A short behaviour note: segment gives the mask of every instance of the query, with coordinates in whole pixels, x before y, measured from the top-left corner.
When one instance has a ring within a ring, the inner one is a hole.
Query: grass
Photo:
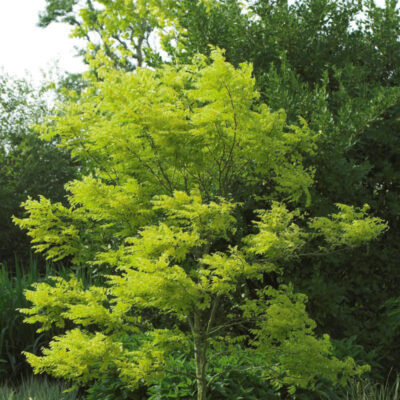
[[[71,392],[63,393],[69,387],[64,384],[50,381],[50,380],[42,378],[35,378],[33,377],[24,381],[15,389],[6,386],[0,387],[0,400],[74,400],[78,398],[76,392]]]
[[[400,376],[398,375],[393,383],[389,383],[389,379],[385,384],[374,384],[367,381],[355,382],[350,385],[347,395],[346,400],[400,400]]]

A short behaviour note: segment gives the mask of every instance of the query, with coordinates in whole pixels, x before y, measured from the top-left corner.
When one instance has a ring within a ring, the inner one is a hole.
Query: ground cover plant
[[[192,361],[197,399],[205,400],[212,384],[230,372],[230,365],[212,371],[212,358],[240,354],[239,371],[258,371],[260,377],[293,394],[297,388],[313,388],[322,379],[340,386],[369,368],[355,363],[351,358],[339,359],[335,357],[329,337],[315,334],[316,324],[306,313],[306,297],[284,282],[285,270],[296,258],[316,257],[357,247],[377,238],[388,227],[381,219],[368,215],[368,206],[336,205],[337,212],[320,217],[307,215],[296,206],[310,204],[310,189],[315,171],[302,165],[303,158],[316,150],[316,137],[303,120],[301,126],[287,125],[284,111],[272,112],[260,101],[250,64],[243,64],[237,69],[226,62],[220,50],[214,50],[211,59],[198,55],[190,65],[169,66],[154,70],[143,68],[129,74],[112,68],[106,58],[98,59],[98,76],[81,95],[65,105],[45,128],[45,136],[59,135],[61,146],[85,165],[91,165],[93,172],[67,184],[69,205],[54,203],[43,197],[25,202],[26,217],[14,219],[32,238],[35,249],[53,260],[69,259],[71,263],[104,271],[104,284],[87,287],[76,277],[56,278],[50,283],[40,283],[26,294],[32,306],[23,310],[27,323],[40,323],[42,332],[56,327],[68,330],[54,338],[42,356],[26,355],[36,373],[46,373],[86,386],[115,373],[127,388],[139,390],[142,385],[152,388],[165,373],[184,373],[173,369],[174,355],[183,354]]]
[[[31,379],[24,380],[16,387],[1,386],[0,391],[0,400],[75,400],[77,396],[76,392],[72,392],[66,393],[68,386],[62,383],[54,382],[41,378],[29,378]]]

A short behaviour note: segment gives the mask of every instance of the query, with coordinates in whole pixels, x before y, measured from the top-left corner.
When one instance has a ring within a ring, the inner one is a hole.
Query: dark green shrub
[[[96,400],[100,399],[105,400],[143,400],[148,398],[146,394],[147,392],[145,386],[135,391],[130,390],[125,387],[121,381],[117,373],[114,374],[109,374],[100,380],[95,382],[91,387],[87,389],[87,394],[85,398],[87,400]]]
[[[0,265],[0,380],[12,380],[24,373],[29,369],[21,352],[26,351],[37,353],[40,347],[46,343],[46,339],[44,335],[35,333],[35,326],[29,325],[23,323],[23,317],[16,309],[29,306],[24,296],[24,290],[29,288],[32,284],[40,279],[36,261],[32,260],[27,271],[24,271],[17,261],[14,276],[8,271],[4,265]]]

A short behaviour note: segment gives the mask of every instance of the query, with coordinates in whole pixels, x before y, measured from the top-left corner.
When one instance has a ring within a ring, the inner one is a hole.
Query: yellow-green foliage
[[[136,387],[141,381],[149,384],[165,370],[168,356],[178,349],[195,357],[199,399],[205,399],[207,361],[214,348],[224,343],[252,343],[251,350],[265,357],[265,377],[292,387],[312,387],[321,376],[339,384],[362,371],[351,359],[342,361],[333,357],[329,337],[317,338],[314,333],[315,324],[306,314],[304,297],[287,288],[272,288],[265,284],[267,273],[281,273],[283,264],[302,254],[302,249],[316,241],[323,251],[358,245],[375,238],[386,228],[383,222],[349,206],[340,206],[339,214],[309,220],[292,207],[295,201],[310,201],[308,189],[312,182],[312,173],[301,166],[302,153],[313,151],[314,136],[307,127],[286,127],[284,112],[271,113],[265,105],[260,105],[249,65],[243,64],[238,70],[226,63],[220,51],[214,51],[211,62],[199,56],[191,66],[170,66],[159,70],[139,69],[136,73],[103,72],[102,80],[87,89],[79,102],[63,105],[62,114],[48,125],[46,135],[60,134],[61,145],[92,167],[92,174],[69,184],[69,208],[43,199],[25,202],[27,217],[16,221],[32,238],[37,250],[56,260],[70,256],[75,264],[106,265],[114,272],[106,277],[104,287],[84,287],[79,280],[58,278],[47,284],[42,283],[26,293],[33,307],[23,310],[29,323],[39,322],[43,331],[53,326],[73,328],[55,339],[41,357],[27,356],[36,372],[45,372],[80,383],[98,379],[109,370],[117,371],[127,386]],[[250,298],[245,284],[251,280],[264,287],[258,299]],[[248,333],[237,338],[232,328],[240,320]],[[253,222],[246,225],[244,216],[250,208]],[[283,198],[292,201],[290,205],[270,200]],[[128,336],[135,343],[125,344]],[[254,211],[255,202],[261,210]]]
[[[43,357],[38,357],[32,354],[27,354],[28,362],[35,367],[35,371],[39,373],[51,370],[52,375],[59,378],[64,378],[83,384],[97,378],[97,374],[104,372],[117,360],[122,352],[121,346],[110,338],[100,333],[91,334],[78,329],[74,329],[69,331],[61,337],[54,337],[49,348],[43,350]]]
[[[339,247],[345,245],[351,247],[355,247],[376,237],[377,229],[383,231],[387,229],[387,224],[378,218],[366,218],[367,212],[370,206],[366,205],[360,209],[341,204],[337,204],[339,211],[338,213],[325,217],[314,218],[309,225],[313,230],[316,230],[318,235],[322,235],[331,247]]]
[[[343,361],[332,356],[332,347],[328,335],[324,335],[321,339],[314,336],[315,322],[308,317],[306,310],[306,296],[293,293],[293,287],[282,286],[279,290],[268,288],[258,293],[258,298],[254,300],[248,300],[243,307],[245,316],[256,320],[256,328],[252,329],[253,336],[252,343],[258,351],[262,351],[265,356],[267,365],[274,366],[264,372],[273,381],[277,375],[283,377],[282,382],[290,386],[292,390],[297,386],[307,387],[315,378],[315,368],[317,367],[320,375],[334,382],[346,383],[348,376],[357,373],[362,373],[369,370],[368,366],[358,367],[350,357]]]
[[[248,250],[249,253],[263,254],[267,256],[269,260],[273,261],[277,259],[289,258],[306,244],[307,235],[294,221],[295,217],[299,215],[298,211],[292,212],[288,211],[284,204],[273,203],[270,209],[259,211],[260,220],[256,222],[258,229],[258,233],[245,239],[249,245]]]

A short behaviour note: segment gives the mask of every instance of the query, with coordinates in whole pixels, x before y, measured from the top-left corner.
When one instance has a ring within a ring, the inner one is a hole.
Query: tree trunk
[[[196,373],[197,395],[197,400],[206,400],[207,390],[207,383],[206,376],[208,360],[207,359],[207,340],[205,331],[202,329],[201,324],[200,317],[195,315],[194,322],[194,347],[196,367]]]
[[[196,366],[196,370],[197,392],[197,400],[206,400],[207,391],[206,372],[207,364],[206,357],[205,353],[203,349],[196,350],[195,347]]]

